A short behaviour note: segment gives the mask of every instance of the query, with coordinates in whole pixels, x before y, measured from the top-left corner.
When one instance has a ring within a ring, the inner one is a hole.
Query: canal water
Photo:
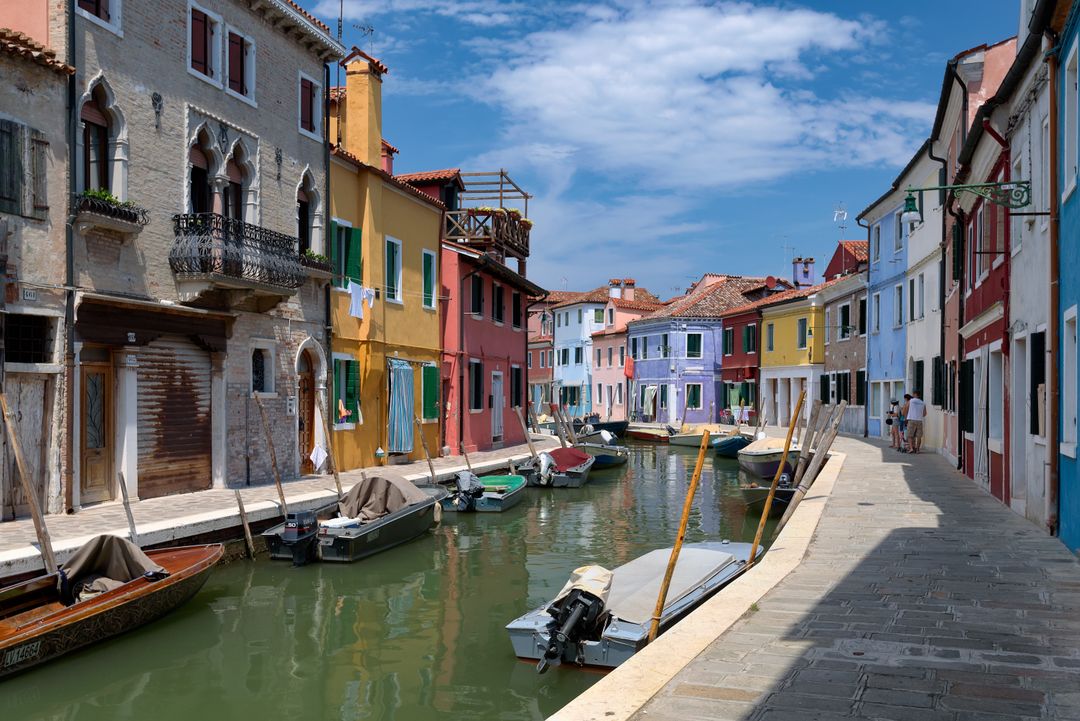
[[[5,681],[0,690],[4,718],[79,721],[127,719],[182,720],[211,719],[427,721],[436,719],[537,720],[547,717],[599,679],[602,673],[563,666],[541,676],[514,656],[503,625],[554,596],[574,568],[590,562],[615,567],[647,551],[673,544],[697,449],[633,444],[629,463],[621,469],[594,473],[585,489],[527,489],[527,498],[504,514],[445,514],[437,531],[401,547],[350,565],[315,564],[296,569],[286,562],[236,562],[215,571],[202,591],[181,609],[151,625]],[[686,540],[752,540],[756,525],[740,499],[737,463],[709,455],[694,505]]]

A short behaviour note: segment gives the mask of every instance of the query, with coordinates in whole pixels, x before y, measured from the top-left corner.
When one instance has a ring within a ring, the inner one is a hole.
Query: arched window
[[[311,211],[309,197],[303,187],[297,191],[297,208],[299,251],[302,254],[311,249]]]
[[[227,183],[223,184],[222,213],[226,217],[238,220],[244,220],[245,191],[244,186],[244,173],[239,165],[233,157],[226,164]]]
[[[105,112],[106,102],[104,91],[99,85],[93,91],[90,98],[83,104],[80,115],[82,123],[83,157],[83,171],[82,184],[84,190],[111,190],[111,164],[110,141],[111,131],[109,119]]]
[[[191,213],[207,213],[212,212],[213,208],[209,175],[209,160],[203,149],[199,145],[195,145],[190,148],[189,155],[189,200]]]

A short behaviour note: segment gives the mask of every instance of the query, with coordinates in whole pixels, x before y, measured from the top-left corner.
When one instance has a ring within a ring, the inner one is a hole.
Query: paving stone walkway
[[[1080,563],[1064,546],[992,499],[936,454],[900,455],[878,443],[843,437],[836,446],[848,456],[803,563],[712,644],[633,717],[637,721],[745,720],[750,721],[830,721],[853,718],[904,721],[950,721],[1028,719],[1080,720]]]

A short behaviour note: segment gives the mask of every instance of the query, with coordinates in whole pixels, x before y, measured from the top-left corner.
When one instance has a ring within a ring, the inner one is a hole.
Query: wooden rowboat
[[[147,576],[139,576],[113,589],[67,606],[61,600],[59,573],[46,574],[0,590],[0,679],[153,621],[185,603],[203,586],[211,570],[223,555],[223,546],[218,544],[146,551],[146,556],[168,574],[155,580]]]

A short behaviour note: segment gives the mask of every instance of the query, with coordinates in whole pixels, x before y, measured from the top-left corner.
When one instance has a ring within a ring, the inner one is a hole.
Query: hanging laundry
[[[328,457],[326,450],[320,445],[315,445],[315,446],[309,456],[314,468],[315,472],[319,472]]]
[[[374,289],[370,288],[364,288],[363,293],[364,297],[367,301],[369,308],[372,308],[376,297],[376,293]]]
[[[358,318],[362,320],[364,317],[363,301],[365,293],[365,289],[360,285],[350,280],[348,284],[348,291],[350,298],[349,312],[351,316]]]

